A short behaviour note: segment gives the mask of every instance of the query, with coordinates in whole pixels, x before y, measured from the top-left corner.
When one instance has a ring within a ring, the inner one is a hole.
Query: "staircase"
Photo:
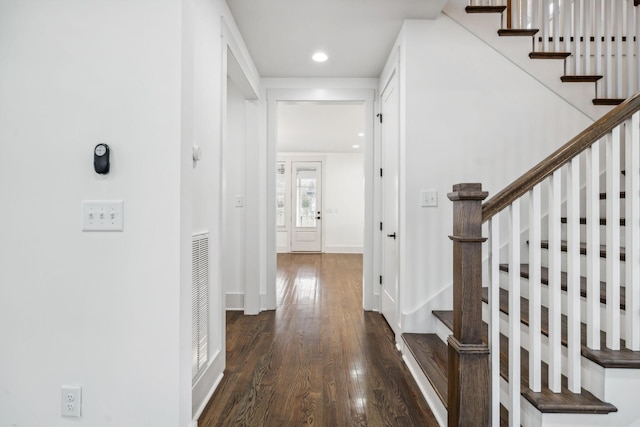
[[[465,0],[450,0],[444,12],[484,40],[543,83],[593,118],[598,118],[605,111],[591,108],[594,106],[614,106],[640,90],[640,36],[640,9],[634,0],[470,0],[465,7]],[[494,26],[490,38],[481,30]],[[587,95],[592,106],[580,105]],[[517,39],[510,43],[504,43],[494,39]]]
[[[488,0],[469,5],[467,13],[501,13],[503,26],[497,36],[532,37],[531,58],[565,60],[563,82],[596,84],[593,105],[618,105],[599,120],[485,203],[486,194],[479,184],[457,184],[448,197],[453,201],[454,309],[432,312],[439,324],[433,334],[402,334],[403,356],[441,425],[460,426],[640,426],[640,181],[640,94],[629,96],[640,88],[638,34],[640,15],[635,1],[553,0],[499,2]],[[534,29],[542,10],[550,10],[550,21]],[[595,56],[613,54],[599,69]]]

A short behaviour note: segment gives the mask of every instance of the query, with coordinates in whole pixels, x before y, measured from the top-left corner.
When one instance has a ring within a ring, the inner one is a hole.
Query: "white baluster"
[[[615,21],[614,19],[615,27],[615,60],[614,64],[615,74],[615,80],[614,84],[615,90],[615,98],[625,98],[623,87],[623,72],[624,68],[623,61],[623,30],[624,24],[623,11],[624,1],[616,1],[612,2],[614,5]]]
[[[604,77],[604,98],[609,98],[613,97],[613,58],[612,39],[613,35],[612,22],[612,4],[608,0],[604,0],[604,35],[605,39],[604,44],[604,71],[603,69]]]
[[[540,8],[541,4],[540,0],[531,0],[531,28],[541,29],[540,20]],[[540,30],[533,38],[534,41],[533,46],[533,51],[540,51],[540,44],[539,40],[540,34]]]
[[[581,13],[582,9],[582,0],[573,0],[573,50],[572,48],[573,56],[573,75],[581,75],[583,67],[581,65],[583,59],[581,43],[581,38],[583,30]]]
[[[598,141],[591,146],[586,152],[587,159],[586,164],[586,236],[587,268],[586,272],[587,284],[587,346],[592,349],[600,350],[600,255],[600,142]]]
[[[591,52],[592,52],[590,39],[593,33],[593,0],[584,0],[584,6],[583,10],[584,16],[584,74],[587,75],[593,74],[593,69],[592,65]]]
[[[634,7],[635,15],[635,74],[635,90],[640,92],[640,6]]]
[[[549,290],[549,337],[548,380],[550,390],[557,393],[561,392],[561,357],[562,353],[561,338],[561,313],[562,309],[561,298],[561,232],[560,228],[561,220],[561,170],[557,170],[550,178],[548,227],[549,231]]]
[[[490,274],[489,301],[490,318],[489,319],[489,336],[491,372],[491,402],[492,426],[498,426],[500,421],[500,383],[501,379],[500,374],[500,326],[499,311],[500,275],[499,266],[500,262],[499,258],[500,250],[500,229],[499,214],[495,214],[489,222],[490,250],[489,256]]]
[[[602,54],[603,50],[603,44],[602,40],[604,28],[603,13],[603,0],[594,0],[594,30],[595,34],[594,57],[595,75],[603,75],[603,58]],[[599,91],[597,90],[596,97],[604,97],[604,89],[602,84],[598,84]]]
[[[571,43],[572,27],[571,23],[572,17],[571,9],[572,9],[570,0],[565,0],[560,4],[562,4],[561,15],[562,20],[563,50],[566,52],[571,52]],[[573,63],[575,60],[575,55],[573,59],[568,59],[567,66],[567,73],[569,74],[573,73]]]
[[[631,2],[625,2],[626,16],[627,20],[626,31],[626,62],[627,70],[626,89],[623,97],[626,98],[630,97],[635,91],[635,76],[637,72],[634,72],[634,41],[633,37],[634,33],[634,8]]]
[[[578,155],[568,163],[567,178],[567,299],[567,374],[569,390],[575,393],[581,393],[581,351],[580,288],[580,181],[580,161]]]
[[[560,38],[561,34],[560,27],[560,0],[552,0],[552,5],[553,13],[552,11],[553,23],[553,52],[560,52]]]
[[[529,387],[533,392],[541,392],[541,285],[541,205],[540,186],[536,185],[529,193],[530,197],[529,234]]]
[[[607,139],[606,150],[606,186],[607,190],[606,215],[606,312],[606,326],[607,338],[606,343],[607,347],[613,350],[620,350],[620,225],[620,196],[619,198],[621,173],[620,166],[620,126],[614,128],[611,134]]]
[[[542,0],[541,5],[542,3],[540,18],[541,23],[542,39],[542,51],[549,52],[549,43],[550,31],[549,18],[550,4],[551,4],[549,0]]]
[[[625,139],[626,167],[626,181],[625,185],[626,195],[625,205],[626,251],[625,255],[626,273],[625,317],[626,321],[626,348],[635,351],[640,351],[640,112],[636,112],[626,124],[627,133]]]
[[[520,200],[518,199],[511,204],[509,208],[509,214],[511,223],[509,249],[509,403],[509,427],[517,427],[521,426],[520,415],[521,371],[521,349],[520,280]]]

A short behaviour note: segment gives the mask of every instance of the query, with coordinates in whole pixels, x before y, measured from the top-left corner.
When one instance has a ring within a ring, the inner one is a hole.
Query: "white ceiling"
[[[357,135],[364,132],[365,122],[364,104],[360,103],[299,102],[280,102],[278,106],[278,135],[277,152],[283,152],[296,153],[300,152],[313,153],[331,152],[336,153],[363,153],[365,137]],[[354,149],[353,145],[360,145]]]
[[[436,17],[447,0],[226,0],[242,34],[252,58],[262,77],[379,77],[385,62],[405,19],[431,19]],[[329,60],[321,65],[311,61],[311,55],[317,50],[324,50],[329,56]]]

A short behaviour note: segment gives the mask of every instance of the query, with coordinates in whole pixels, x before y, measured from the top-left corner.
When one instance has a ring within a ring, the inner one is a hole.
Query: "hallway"
[[[353,254],[278,254],[278,307],[276,311],[263,312],[257,316],[245,316],[240,312],[227,312],[227,366],[224,377],[198,422],[198,427],[229,426],[399,426],[437,426],[435,419],[395,347],[390,329],[379,313],[362,312],[362,256]]]

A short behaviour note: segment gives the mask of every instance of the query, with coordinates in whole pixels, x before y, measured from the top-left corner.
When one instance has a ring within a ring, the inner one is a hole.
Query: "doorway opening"
[[[362,253],[364,244],[365,191],[364,184],[364,152],[365,118],[364,103],[360,102],[282,102],[278,104],[278,125],[276,183],[276,223],[278,252]]]
[[[375,232],[374,187],[375,152],[374,147],[374,89],[275,89],[267,91],[268,107],[268,172],[267,194],[268,218],[267,291],[266,300],[268,309],[276,309],[276,275],[277,253],[343,253],[362,254],[363,274],[363,309],[376,311],[379,306],[379,290],[374,285],[373,278],[380,264],[374,261],[374,241],[378,238]]]

